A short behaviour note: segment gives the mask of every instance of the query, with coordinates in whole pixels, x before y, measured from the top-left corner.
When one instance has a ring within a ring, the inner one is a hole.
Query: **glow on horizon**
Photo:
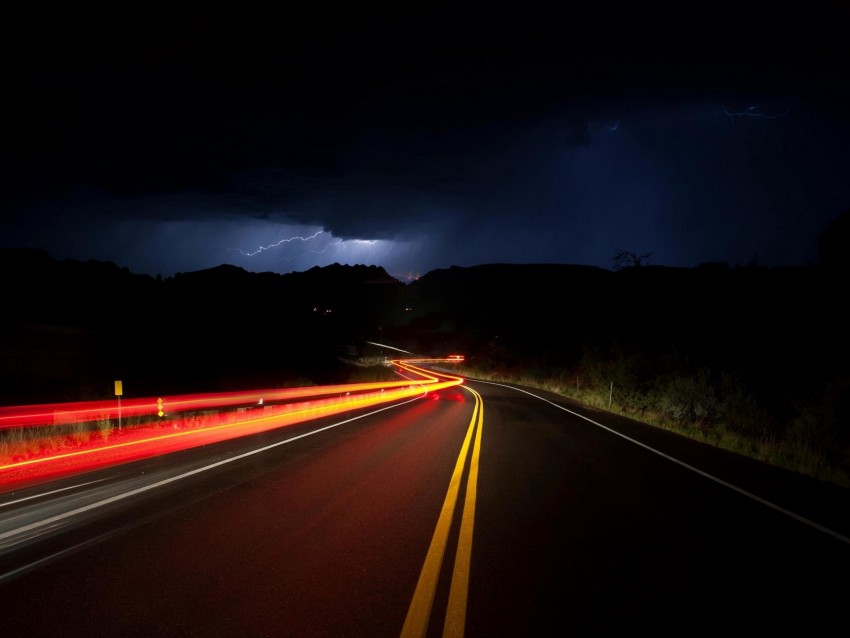
[[[316,266],[321,267],[337,263],[383,267],[386,271],[402,281],[412,281],[420,276],[419,262],[425,245],[424,238],[415,240],[360,238],[342,239],[323,229],[307,228],[301,229],[295,226],[273,228],[265,224],[261,227],[240,227],[238,231],[243,247],[225,249],[234,257],[230,261],[236,265],[255,272],[265,271],[278,272],[304,271]],[[273,234],[279,236],[270,242],[267,238]],[[257,242],[250,248],[245,247],[250,242]],[[280,237],[281,232],[285,233],[285,237]]]
[[[357,237],[344,239],[319,226],[242,217],[238,215],[220,216],[211,215],[209,219],[103,219],[87,228],[57,232],[50,224],[45,224],[35,243],[47,251],[56,259],[91,260],[111,262],[136,274],[167,277],[231,264],[252,272],[291,273],[334,264],[380,266],[400,280],[411,281],[429,269],[442,266],[434,260],[433,242],[439,239],[426,234],[383,238]]]

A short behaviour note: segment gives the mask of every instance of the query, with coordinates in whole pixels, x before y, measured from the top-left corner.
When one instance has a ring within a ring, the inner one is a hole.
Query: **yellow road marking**
[[[483,402],[479,394],[466,386],[461,386],[475,396],[475,405],[468,429],[452,475],[447,493],[401,634],[402,638],[424,637],[427,629],[439,576],[464,469],[472,436],[476,433],[461,523],[460,535],[453,573],[444,632],[445,636],[463,636],[465,620],[475,503],[477,488],[478,462],[480,454],[481,432],[483,424]]]
[[[479,462],[484,413],[483,402],[476,391],[466,388],[474,394],[480,403],[480,408],[478,412],[477,427],[471,460],[457,550],[450,591],[443,636],[462,637],[464,633],[471,555]]]

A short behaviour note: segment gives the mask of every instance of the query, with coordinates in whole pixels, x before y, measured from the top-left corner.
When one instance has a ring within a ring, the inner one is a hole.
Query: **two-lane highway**
[[[0,611],[4,636],[413,636],[417,635],[528,636],[716,635],[720,630],[796,631],[820,636],[846,615],[850,558],[848,494],[633,422],[578,407],[555,395],[469,380],[465,384],[385,406],[317,420],[0,494]]]
[[[847,494],[662,431],[573,406],[553,394],[473,383],[485,399],[486,416],[479,477],[476,530],[466,631],[468,635],[646,636],[713,636],[727,632],[803,631],[808,635],[824,635],[846,613],[849,589],[845,576],[850,565],[850,508]],[[784,502],[806,504],[812,514],[841,526],[840,534],[781,506]]]

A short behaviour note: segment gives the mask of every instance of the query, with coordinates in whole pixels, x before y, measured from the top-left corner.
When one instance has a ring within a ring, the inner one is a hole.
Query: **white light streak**
[[[369,341],[366,341],[367,344],[372,345],[379,347],[393,350],[407,354],[413,355],[414,353],[395,347],[385,344],[378,343]]]

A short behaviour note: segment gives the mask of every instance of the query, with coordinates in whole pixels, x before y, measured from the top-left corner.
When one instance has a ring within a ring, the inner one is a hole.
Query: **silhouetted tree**
[[[619,270],[628,267],[639,267],[648,264],[653,253],[638,254],[637,252],[623,250],[621,249],[615,252],[614,257],[614,270]]]
[[[850,208],[830,222],[818,240],[818,254],[821,264],[826,267],[837,270],[850,270]]]

